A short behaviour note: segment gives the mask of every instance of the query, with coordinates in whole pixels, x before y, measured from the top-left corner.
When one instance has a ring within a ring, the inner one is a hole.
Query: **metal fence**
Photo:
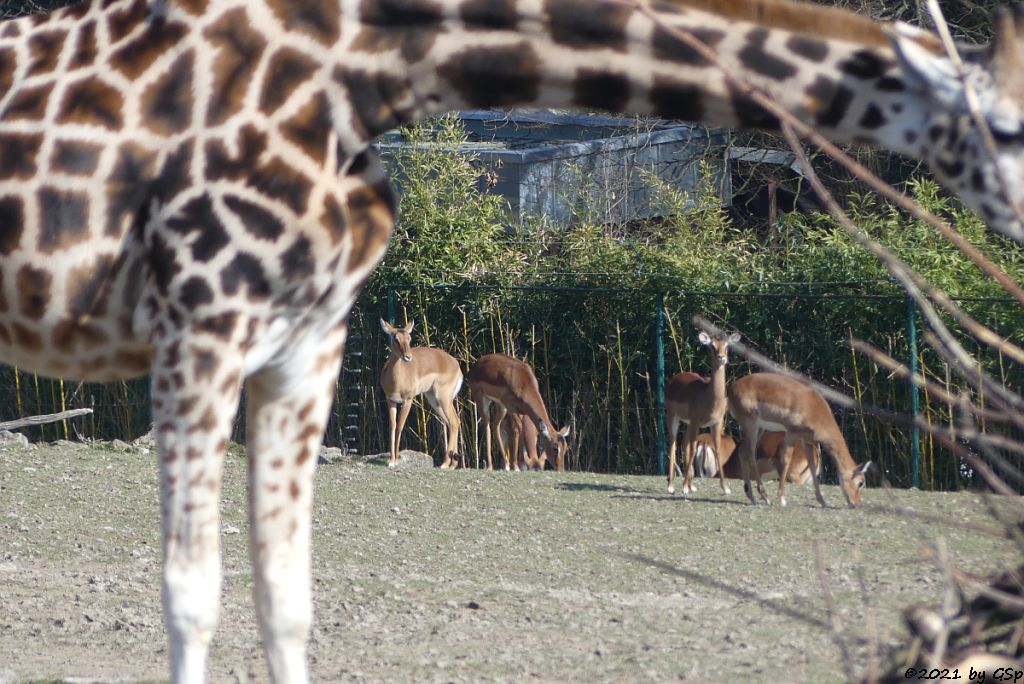
[[[556,285],[492,286],[379,287],[361,297],[352,315],[350,339],[325,442],[365,455],[387,451],[387,410],[377,382],[389,349],[377,321],[416,321],[415,344],[442,347],[458,359],[466,373],[480,354],[502,351],[524,359],[534,367],[546,403],[556,425],[571,424],[573,432],[568,463],[571,469],[632,473],[664,473],[663,389],[666,378],[684,369],[709,374],[710,358],[690,320],[697,313],[745,336],[745,343],[778,361],[867,403],[908,415],[918,415],[933,425],[950,425],[948,407],[851,351],[850,336],[865,340],[942,383],[956,384],[955,374],[926,347],[916,348],[917,326],[913,305],[890,283],[756,284],[711,293],[680,288],[640,289]],[[0,367],[0,421],[80,407],[94,408],[93,416],[27,429],[33,439],[50,440],[70,437],[130,439],[148,430],[150,419],[147,380],[98,385],[46,379],[8,367]],[[873,459],[878,473],[897,486],[917,485],[931,489],[956,489],[972,484],[973,473],[928,437],[859,412],[836,410],[837,419],[857,461]],[[1004,299],[979,299],[960,302],[975,317],[1014,340],[1023,329],[1021,308]],[[402,444],[440,456],[440,427],[422,405],[411,416]],[[460,449],[472,467],[481,463],[475,407],[463,391]],[[982,349],[975,349],[984,368],[1011,388],[1021,387],[1021,371]],[[726,373],[730,381],[756,369],[742,359],[732,359]],[[234,437],[242,441],[245,427],[239,421]],[[727,422],[727,429],[738,437],[736,426]]]

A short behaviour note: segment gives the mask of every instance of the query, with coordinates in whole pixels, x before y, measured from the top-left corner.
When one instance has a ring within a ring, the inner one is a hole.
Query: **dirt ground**
[[[410,463],[392,471],[377,461],[336,460],[319,466],[314,527],[315,621],[309,654],[315,680],[461,682],[559,681],[827,682],[844,680],[846,667],[861,676],[877,662],[877,654],[902,638],[900,610],[913,602],[939,600],[942,576],[923,551],[941,536],[961,569],[982,573],[1020,560],[1008,541],[950,524],[926,523],[890,511],[895,507],[942,516],[953,522],[993,525],[986,501],[976,494],[867,490],[863,509],[848,510],[837,487],[825,487],[825,498],[837,508],[819,510],[808,487],[790,487],[788,508],[750,506],[740,493],[725,497],[707,480],[691,499],[667,494],[661,478],[567,473],[447,472]],[[0,683],[67,679],[134,681],[166,680],[169,670],[161,616],[157,469],[153,450],[144,446],[63,444],[0,447]],[[236,449],[226,462],[223,502],[224,581],[221,624],[214,641],[209,672],[213,682],[267,681],[253,610],[247,548],[244,459]],[[838,641],[830,625],[814,549],[823,544],[827,583],[843,638]]]

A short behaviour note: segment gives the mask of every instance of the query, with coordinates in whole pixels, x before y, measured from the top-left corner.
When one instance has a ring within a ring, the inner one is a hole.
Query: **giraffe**
[[[1000,14],[993,46],[964,49],[966,77],[960,80],[934,36],[909,26],[877,24],[847,12],[775,0],[681,0],[653,5],[641,0],[89,0],[60,10],[0,23],[0,360],[40,373],[97,382],[150,374],[160,473],[164,612],[173,682],[201,682],[217,620],[220,567],[218,502],[223,455],[243,384],[247,390],[247,443],[256,608],[271,676],[275,681],[306,682],[305,642],[311,625],[310,514],[314,468],[354,298],[386,249],[395,212],[394,198],[370,143],[379,133],[416,119],[455,109],[536,105],[655,115],[734,127],[776,129],[779,121],[733,85],[684,36],[696,37],[736,72],[836,141],[874,144],[921,159],[996,230],[1021,241],[1024,152],[1021,12]],[[995,155],[986,154],[985,133],[968,111],[965,82],[971,84],[995,142]]]

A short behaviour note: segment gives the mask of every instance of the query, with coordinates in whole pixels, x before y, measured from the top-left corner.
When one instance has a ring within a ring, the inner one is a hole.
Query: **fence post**
[[[914,421],[911,437],[911,485],[920,489],[920,427],[915,423],[920,413],[920,403],[919,388],[913,379],[918,373],[916,322],[917,307],[914,301],[908,294],[905,298],[907,303],[906,310],[906,319],[909,353],[908,366],[911,377],[910,384],[911,410]]]
[[[655,388],[656,394],[656,414],[658,449],[658,469],[659,475],[666,476],[666,446],[665,423],[665,404],[664,400],[665,384],[664,334],[664,292],[658,291],[656,299],[655,356],[656,370]]]

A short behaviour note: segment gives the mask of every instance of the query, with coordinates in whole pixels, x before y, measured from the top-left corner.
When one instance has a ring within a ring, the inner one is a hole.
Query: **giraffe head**
[[[996,231],[1019,242],[1024,242],[1024,6],[1018,5],[1012,10],[1003,10],[998,14],[993,43],[986,48],[963,49],[963,79],[951,60],[938,48],[933,36],[917,28],[902,24],[894,24],[891,31],[892,44],[901,65],[906,87],[917,92],[928,103],[924,126],[914,142],[914,152],[927,162],[942,183],[956,193]],[[985,141],[986,134],[978,124],[979,117],[990,131],[995,144],[991,153]],[[977,115],[972,114],[971,98],[976,99]]]
[[[381,326],[385,333],[389,335],[390,339],[390,346],[393,353],[407,363],[413,360],[412,354],[411,335],[414,326],[414,322],[410,321],[404,328],[399,328],[391,325],[381,319]]]

